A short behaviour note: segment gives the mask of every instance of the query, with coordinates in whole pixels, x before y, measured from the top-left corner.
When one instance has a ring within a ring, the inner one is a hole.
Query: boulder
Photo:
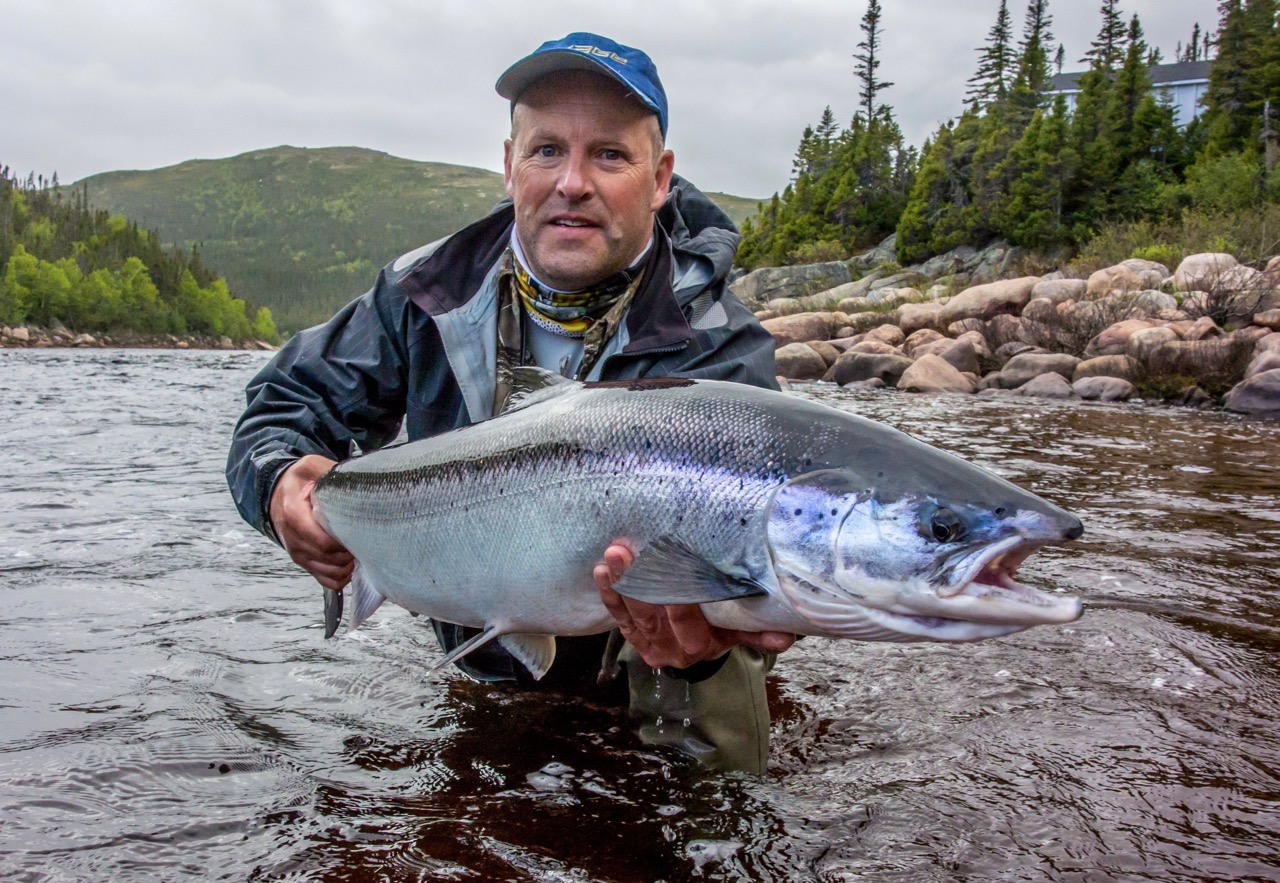
[[[1244,374],[1244,378],[1248,379],[1258,374],[1271,370],[1280,369],[1280,352],[1274,351],[1267,351],[1254,356]]]
[[[758,321],[763,322],[783,315],[777,310],[765,309],[755,311],[753,314]]]
[[[843,385],[853,382],[876,378],[892,387],[913,362],[903,355],[845,352],[827,372],[823,379]]]
[[[826,340],[831,338],[836,330],[835,319],[836,314],[826,313],[810,312],[778,317],[766,321],[761,324],[775,338],[775,347],[781,347],[793,343],[801,343],[811,340]]]
[[[855,256],[849,260],[849,264],[860,269],[865,269],[896,260],[896,246],[897,238],[895,233],[885,238],[873,249]]]
[[[1150,328],[1139,329],[1129,336],[1125,344],[1125,355],[1140,363],[1146,363],[1148,356],[1162,345],[1179,339],[1178,334],[1171,328],[1167,326],[1158,326]]]
[[[884,313],[876,312],[860,312],[862,313],[845,314],[845,319],[849,327],[855,329],[855,333],[864,333],[885,323],[886,317]]]
[[[1245,341],[1251,346],[1272,333],[1268,328],[1262,326],[1250,325],[1236,330],[1226,335],[1235,340]]]
[[[1137,293],[1133,298],[1133,308],[1148,316],[1157,317],[1164,313],[1177,310],[1178,302],[1174,296],[1158,290],[1146,290]]]
[[[986,323],[979,319],[974,318],[972,319],[966,319],[951,323],[946,327],[945,332],[948,336],[955,337],[970,331],[975,331],[982,333],[986,327]]]
[[[923,328],[907,334],[902,347],[908,356],[915,358],[915,348],[946,338],[939,332],[931,329]]]
[[[809,312],[812,310],[806,310],[799,299],[793,298],[777,298],[769,301],[765,306],[765,309],[772,311],[779,315],[790,315],[803,312]]]
[[[929,393],[948,392],[972,393],[974,389],[972,382],[953,366],[937,355],[926,354],[915,361],[902,375],[898,381],[897,388],[904,391]]]
[[[973,348],[975,353],[980,360],[990,360],[993,356],[985,338],[980,332],[974,331],[968,331],[956,337],[956,341],[967,341]]]
[[[1203,409],[1213,405],[1214,401],[1211,396],[1197,385],[1191,385],[1181,389],[1172,401],[1176,405]]]
[[[1050,373],[1057,374],[1068,383],[1081,359],[1067,354],[1047,353],[1042,354],[1032,353],[1022,353],[1008,360],[1001,372],[1001,384],[1006,388],[1017,389],[1034,378]]]
[[[1034,378],[1016,388],[1014,394],[1022,396],[1057,399],[1069,399],[1078,397],[1071,384],[1061,375],[1057,373],[1047,373]]]
[[[984,323],[983,334],[986,339],[1003,343],[1012,341],[1031,342],[1026,330],[1026,325],[1020,317],[1009,315],[998,315]]]
[[[989,390],[996,390],[1000,392],[1007,392],[1000,385],[1000,371],[993,371],[981,377],[976,387],[977,392],[983,392]]]
[[[1127,380],[1118,377],[1102,376],[1095,376],[1082,378],[1072,383],[1072,387],[1079,397],[1086,400],[1095,400],[1107,402],[1116,401],[1126,401],[1136,393],[1135,387]]]
[[[1072,375],[1073,383],[1083,379],[1098,377],[1112,377],[1132,381],[1138,376],[1139,365],[1136,361],[1125,355],[1111,355],[1098,357],[1080,362],[1076,367]]]
[[[15,326],[10,331],[9,337],[16,341],[25,343],[31,341],[31,336],[28,328],[21,326]]]
[[[1155,323],[1149,320],[1141,319],[1126,319],[1110,326],[1097,335],[1086,347],[1085,354],[1087,358],[1106,355],[1119,355],[1125,353],[1128,338],[1135,332],[1142,329],[1155,327]]]
[[[1131,271],[1145,282],[1147,288],[1157,288],[1171,275],[1169,270],[1164,264],[1144,259],[1133,258],[1121,261],[1119,265]]]
[[[986,320],[998,315],[1019,313],[1030,299],[1032,288],[1040,281],[1039,277],[1028,276],[1014,279],[1002,280],[972,287],[951,298],[944,307],[939,319],[940,324],[945,326],[958,321],[971,318]]]
[[[828,367],[835,362],[843,351],[828,341],[810,341],[805,344],[821,356]]]
[[[1056,305],[1069,300],[1079,300],[1087,294],[1087,281],[1080,279],[1043,279],[1033,286],[1030,296],[1032,300],[1039,299],[1045,299]]]
[[[922,303],[908,303],[900,305],[897,309],[895,316],[895,322],[907,336],[921,329],[934,329],[938,327],[944,305],[931,301]]]
[[[1238,265],[1234,256],[1224,253],[1201,253],[1184,258],[1173,275],[1174,284],[1177,289],[1183,291],[1212,291],[1218,289],[1223,276],[1228,270]]]
[[[1043,353],[1047,351],[1020,341],[1011,341],[1000,345],[990,357],[995,364],[1002,366],[1015,356],[1024,353]]]
[[[873,304],[867,297],[847,297],[838,301],[836,308],[838,311],[846,313],[859,313],[869,309]]]
[[[1229,391],[1224,400],[1224,407],[1228,410],[1240,413],[1259,415],[1280,416],[1280,368],[1259,373],[1239,383]]]
[[[861,381],[854,381],[844,385],[844,389],[866,389],[873,390],[885,388],[886,384],[879,377],[874,377]]]
[[[1274,332],[1255,341],[1254,350],[1255,354],[1266,351],[1280,351],[1280,332]]]
[[[750,308],[759,308],[771,300],[782,297],[794,297],[819,293],[852,280],[852,274],[848,264],[843,261],[830,262],[786,267],[763,268],[748,273],[730,285],[730,290]]]
[[[1087,294],[1091,297],[1101,297],[1115,291],[1127,292],[1144,289],[1148,287],[1143,277],[1123,265],[1117,265],[1101,269],[1091,274],[1087,282]]]
[[[868,334],[862,341],[847,348],[844,352],[851,352],[894,355],[903,355],[901,350],[880,340],[871,338]]]
[[[1198,341],[1173,341],[1164,343],[1147,354],[1146,366],[1153,374],[1180,375],[1195,378],[1242,376],[1244,366],[1241,362],[1248,351],[1242,342],[1223,337]]]
[[[778,348],[775,352],[777,374],[790,380],[814,380],[821,379],[828,369],[828,365],[820,354],[805,343],[791,343]]]
[[[931,355],[940,358],[952,366],[956,371],[977,374],[980,370],[980,359],[970,340],[953,340],[945,339],[921,346],[912,353],[913,358],[919,359],[926,355]]]
[[[71,343],[73,347],[88,347],[97,346],[97,339],[86,333],[82,333],[74,337]],[[221,340],[225,340],[227,345],[222,347],[224,349],[232,349],[232,344],[231,339],[225,337]]]
[[[1182,339],[1190,341],[1196,341],[1222,337],[1224,333],[1222,329],[1217,326],[1213,319],[1207,316],[1202,316],[1193,323],[1182,335]]]
[[[891,324],[882,324],[867,332],[867,338],[878,340],[888,344],[893,347],[899,347],[905,342],[905,335],[901,329],[895,325]]]
[[[1055,325],[1059,323],[1060,317],[1055,304],[1050,299],[1036,298],[1028,302],[1020,317],[1025,321],[1043,325]]]

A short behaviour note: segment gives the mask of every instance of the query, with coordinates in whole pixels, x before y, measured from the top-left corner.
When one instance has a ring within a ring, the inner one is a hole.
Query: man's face
[[[584,289],[627,267],[643,249],[651,234],[654,214],[666,198],[674,161],[671,151],[657,149],[658,120],[609,78],[586,72],[565,72],[545,76],[524,92],[515,104],[511,139],[504,144],[505,189],[514,201],[516,230],[531,272],[547,285],[567,292]]]

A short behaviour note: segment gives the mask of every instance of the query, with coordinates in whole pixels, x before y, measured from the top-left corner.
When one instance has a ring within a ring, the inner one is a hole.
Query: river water
[[[1019,578],[1084,596],[1088,611],[1080,622],[973,645],[883,645],[808,639],[782,657],[769,686],[774,722],[770,767],[765,777],[713,774],[632,741],[616,708],[549,693],[526,693],[421,673],[439,653],[423,622],[386,608],[355,636],[322,641],[320,590],[236,517],[221,475],[226,446],[246,382],[267,356],[250,353],[0,350],[0,880],[227,880],[807,881],[1280,880],[1280,426],[1225,415],[1138,405],[1103,406],[800,388],[801,393],[882,420],[985,465],[1080,514],[1088,529],[1083,541],[1029,559]]]

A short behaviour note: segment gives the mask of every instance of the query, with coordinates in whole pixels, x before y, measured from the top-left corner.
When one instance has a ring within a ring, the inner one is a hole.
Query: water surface
[[[227,439],[262,353],[0,350],[0,878],[8,880],[518,880],[1034,881],[1280,879],[1280,587],[1274,550],[1280,537],[1280,426],[1224,415],[1145,406],[1096,406],[799,388],[801,393],[884,421],[987,466],[1080,514],[1089,532],[1074,547],[1042,551],[1019,571],[1029,583],[1082,595],[1089,606],[1081,622],[973,645],[881,645],[808,639],[782,658],[769,688],[774,721],[770,770],[763,778],[706,773],[677,756],[638,746],[611,705],[422,676],[438,650],[421,622],[387,609],[353,637],[322,641],[319,588],[237,518],[221,477]]]

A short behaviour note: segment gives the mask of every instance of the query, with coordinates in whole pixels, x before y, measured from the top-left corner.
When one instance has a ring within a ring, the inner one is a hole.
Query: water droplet
[[[682,721],[682,725],[687,728],[691,725],[691,718],[685,717]]]

